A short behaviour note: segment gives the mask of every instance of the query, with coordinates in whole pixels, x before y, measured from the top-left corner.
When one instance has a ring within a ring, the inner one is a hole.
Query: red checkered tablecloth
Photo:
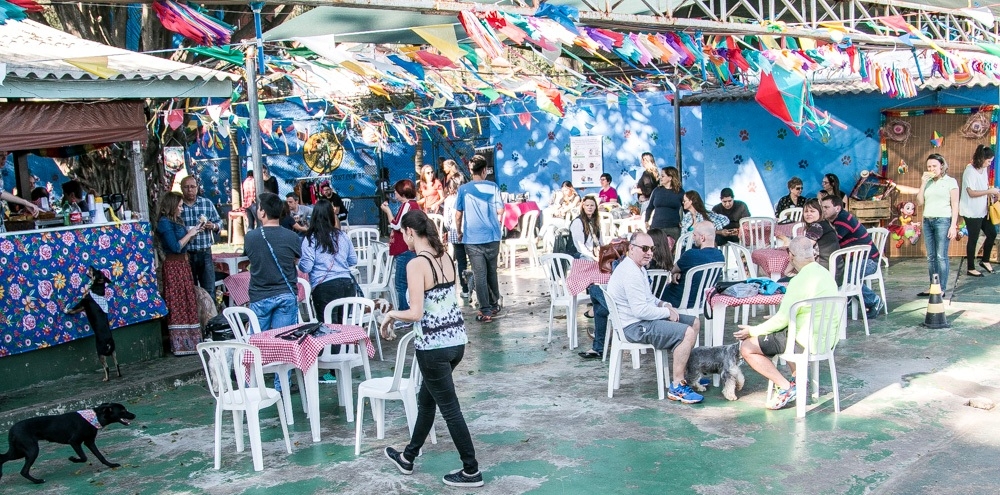
[[[593,284],[605,284],[609,281],[611,274],[600,272],[597,261],[584,260],[573,260],[571,266],[566,282],[568,291],[575,296],[585,292],[588,287]]]
[[[792,238],[792,232],[794,227],[800,223],[794,223],[777,224],[775,228],[775,236],[783,236],[788,238]]]
[[[236,274],[239,270],[239,263],[249,262],[249,258],[245,257],[242,253],[212,253],[213,261],[217,271],[223,271],[230,275]]]
[[[787,248],[763,248],[752,251],[751,258],[754,263],[764,269],[769,274],[782,274],[786,268],[789,262],[789,254]],[[760,305],[765,303],[756,303]]]
[[[306,336],[301,343],[296,340],[287,340],[276,337],[280,333],[300,325],[299,324],[289,326],[271,330],[250,336],[249,343],[261,350],[262,364],[268,364],[278,362],[289,363],[304,371],[312,367],[320,354],[327,345],[337,345],[359,343],[364,340],[369,358],[373,357],[375,350],[373,345],[362,327],[351,325],[344,325],[324,324],[331,331],[326,335],[318,337]]]
[[[236,306],[242,306],[249,303],[249,296],[248,292],[250,283],[250,272],[246,271],[224,278],[223,284],[229,294],[231,305]],[[302,286],[298,286],[298,300],[301,301],[305,299],[306,295]],[[308,276],[299,270],[298,277],[308,280]]]
[[[710,304],[714,307],[733,307],[745,305],[780,305],[782,299],[784,294],[779,293],[771,295],[763,295],[759,294],[748,298],[737,298],[719,294],[711,295]],[[708,292],[714,290],[710,288],[706,290],[706,296],[709,296]]]

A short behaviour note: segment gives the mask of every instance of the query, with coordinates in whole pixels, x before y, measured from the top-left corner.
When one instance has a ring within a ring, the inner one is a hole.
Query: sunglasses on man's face
[[[653,250],[654,246],[649,245],[649,246],[646,245],[630,244],[634,247],[640,248],[643,253],[647,253]]]

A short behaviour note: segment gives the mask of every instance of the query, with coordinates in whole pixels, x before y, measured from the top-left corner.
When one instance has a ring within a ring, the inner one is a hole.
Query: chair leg
[[[605,331],[604,352],[603,351],[602,362],[606,362],[608,358],[608,354],[610,350],[611,342],[611,336],[614,330],[610,328],[606,328]]]
[[[402,400],[409,433],[412,438],[417,412],[416,399],[415,392],[411,393],[412,389],[404,394]]]
[[[617,388],[618,376],[617,376],[620,372],[620,368],[618,364],[620,360],[619,349],[612,341],[612,349],[605,349],[605,354],[611,353],[608,378],[608,391],[607,393],[609,398],[613,398],[613,391]]]
[[[304,391],[304,378],[302,370],[298,368],[295,368],[296,380],[299,385],[300,389],[300,399],[303,412],[308,412],[308,406],[306,394]]]
[[[376,439],[384,439],[385,407],[385,400],[376,398],[370,398],[370,401],[376,425]]]
[[[348,366],[346,372],[341,372],[337,378],[341,388],[339,392],[343,401],[346,410],[345,414],[348,422],[351,422],[355,420],[353,406],[353,388],[350,368]]]
[[[653,352],[656,366],[657,368],[657,380],[658,396],[659,400],[664,400],[665,396],[665,384],[664,375],[665,371],[664,366],[664,351],[658,349]]]
[[[819,387],[820,386],[819,379],[819,362],[814,360],[811,364],[810,383],[810,388],[812,392],[812,396],[814,400],[818,400],[820,394]]]
[[[384,361],[383,353],[380,338],[380,333],[377,328],[375,328],[374,316],[369,323],[369,334],[374,333],[375,343],[376,348],[380,361]]]
[[[223,413],[221,406],[222,405],[217,403],[215,414],[215,460],[214,469],[219,470],[221,467],[221,435],[222,425],[221,425]]]
[[[808,362],[799,362],[796,366],[796,370],[795,375],[797,385],[805,383],[808,388]],[[808,392],[805,394],[797,393],[796,398],[796,414],[797,418],[805,418],[806,408],[808,397]]]
[[[291,388],[291,383],[289,379],[290,370],[282,370],[276,373],[277,379],[281,386],[282,406],[287,414],[291,417],[292,413]],[[304,385],[301,380],[299,382],[300,386]],[[303,395],[304,395],[304,392],[299,392]]]
[[[880,277],[878,280],[880,291],[881,298],[883,303],[883,310],[886,315],[890,314],[889,313],[888,308],[888,303],[886,297],[884,282],[883,278]]]
[[[259,418],[259,411],[256,409],[248,409],[246,413],[248,432],[250,439],[252,459],[255,472],[263,470],[262,451]]]
[[[866,309],[865,309],[862,297],[860,294],[858,295],[859,305],[858,305],[861,309],[861,315],[863,320],[866,336],[870,335]],[[857,310],[857,308],[854,309]]]
[[[829,364],[834,397],[835,412],[838,413],[840,412],[839,384],[837,376],[835,362],[832,353],[828,360]]]
[[[288,432],[286,417],[284,413],[284,407],[280,404],[278,404],[279,423],[280,422],[286,446],[287,453],[291,454],[292,452],[290,440]],[[305,388],[301,384],[300,387]]]
[[[549,314],[548,329],[548,334],[547,343],[551,343],[552,339],[552,330],[554,319],[554,305],[550,302]]]
[[[360,454],[360,445],[364,411],[364,396],[359,392],[357,407],[358,416],[356,420],[355,456]]]
[[[243,452],[245,448],[243,436],[243,427],[244,413],[240,410],[232,410],[237,452]]]

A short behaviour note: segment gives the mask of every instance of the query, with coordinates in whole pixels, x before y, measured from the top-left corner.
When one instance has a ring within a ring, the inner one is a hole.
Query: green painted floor
[[[828,368],[822,364],[821,396],[798,421],[793,408],[772,412],[763,408],[765,380],[744,365],[747,382],[737,402],[725,401],[718,389],[709,389],[704,404],[690,406],[657,399],[652,356],[643,356],[640,370],[625,366],[621,389],[607,399],[607,365],[581,359],[566,346],[565,319],[556,318],[553,343],[546,343],[548,299],[540,270],[519,265],[516,278],[500,271],[508,314],[491,325],[470,321],[467,357],[456,371],[457,386],[487,485],[469,492],[498,494],[537,493],[858,494],[999,493],[996,464],[1000,456],[1000,414],[964,405],[975,396],[1000,402],[999,275],[974,280],[963,276],[953,301],[945,306],[951,329],[929,330],[921,327],[927,302],[914,297],[926,281],[926,264],[910,259],[889,268],[888,288],[891,314],[875,321],[867,338],[860,322],[852,322],[837,354],[842,413],[834,414]],[[333,385],[322,385],[323,441],[314,445],[296,396],[292,455],[285,453],[274,408],[264,413],[264,472],[253,472],[249,451],[235,453],[231,420],[224,420],[222,470],[213,470],[213,402],[204,385],[197,358],[171,358],[125,369],[126,376],[106,386],[94,383],[98,374],[77,376],[0,399],[0,426],[6,428],[19,417],[74,410],[81,401],[123,400],[139,418],[129,427],[114,425],[101,433],[97,442],[107,457],[124,465],[112,471],[93,461],[84,465],[67,462],[71,448],[46,443],[32,473],[48,482],[36,487],[18,475],[21,460],[5,464],[0,493],[77,494],[462,493],[441,483],[440,476],[461,466],[443,421],[437,419],[438,445],[427,445],[412,477],[399,474],[381,454],[385,446],[403,447],[408,439],[401,403],[388,404],[386,439],[376,440],[369,409],[360,457],[353,454],[354,424],[346,422]],[[389,363],[373,361],[373,375],[389,375]],[[581,317],[581,343],[590,344],[584,332],[592,322]],[[150,374],[166,377],[149,386]],[[394,346],[385,344],[386,356],[394,355]]]

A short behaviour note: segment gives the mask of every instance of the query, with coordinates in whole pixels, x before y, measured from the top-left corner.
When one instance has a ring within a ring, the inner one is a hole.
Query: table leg
[[[300,390],[304,390],[306,397],[310,427],[312,435],[312,439],[314,443],[320,442],[319,396],[318,377],[318,362],[313,364],[310,368],[304,371],[304,386],[300,386]]]
[[[577,297],[574,296],[571,303],[570,309],[567,315],[567,319],[569,342],[570,350],[574,350],[578,346],[577,311],[578,310],[577,303]]]
[[[728,308],[725,304],[713,304],[712,308],[713,319],[712,317],[711,341],[705,344],[711,346],[722,345],[724,334],[726,312]],[[718,387],[720,384],[720,375],[713,373],[713,386]]]

